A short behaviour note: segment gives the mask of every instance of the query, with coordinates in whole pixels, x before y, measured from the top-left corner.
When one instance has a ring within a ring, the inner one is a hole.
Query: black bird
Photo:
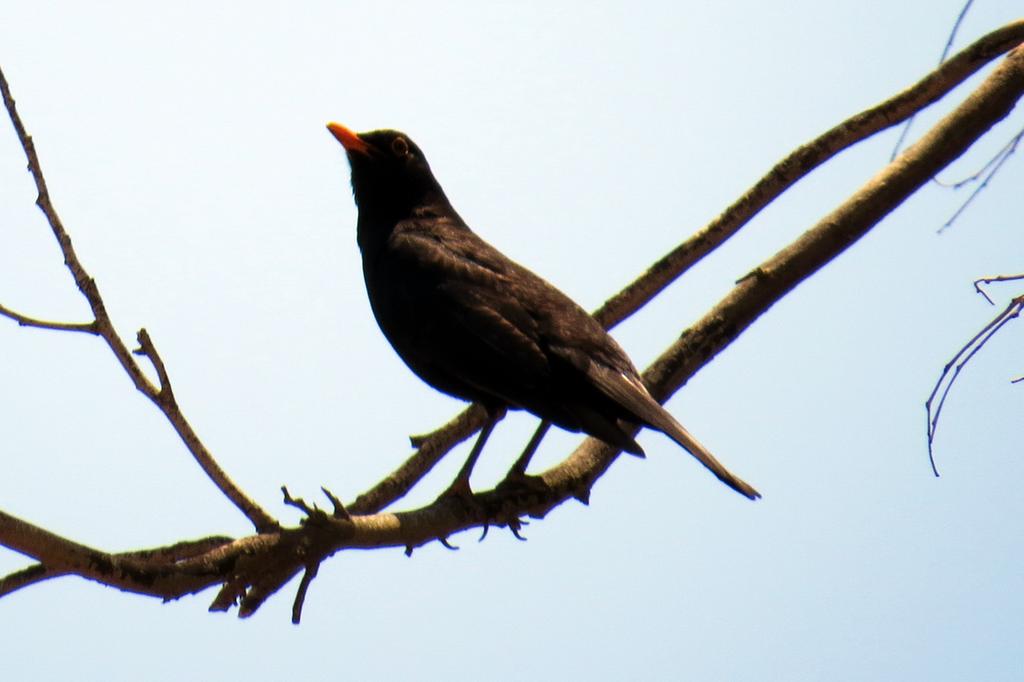
[[[406,134],[388,129],[357,134],[336,122],[326,126],[347,151],[358,214],[357,233],[369,301],[380,328],[404,362],[424,381],[446,394],[482,404],[490,416],[450,492],[469,493],[468,477],[489,433],[506,408],[522,408],[542,418],[542,425],[513,470],[521,475],[549,421],[572,432],[584,432],[631,454],[644,454],[629,432],[638,423],[663,432],[692,454],[723,482],[752,500],[761,496],[755,489],[728,471],[649,394],[631,360],[594,318],[557,288],[508,258],[475,234],[454,210],[418,146]]]

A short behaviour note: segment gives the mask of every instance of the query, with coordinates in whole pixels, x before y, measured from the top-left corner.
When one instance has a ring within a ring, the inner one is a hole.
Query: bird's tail
[[[591,362],[587,367],[587,376],[601,391],[643,423],[666,434],[698,460],[721,481],[749,499],[757,499],[762,497],[753,487],[731,473],[662,406],[651,395],[644,385],[640,377],[633,372],[617,371],[605,365]]]
[[[729,471],[694,437],[666,411],[661,409],[657,423],[650,423],[655,428],[660,430],[685,449],[708,469],[721,481],[743,495],[752,500],[760,498],[760,493],[750,485]]]
[[[752,500],[758,499],[762,496],[756,489],[732,473],[718,461],[716,457],[688,431],[666,410],[652,398],[648,395],[649,402],[643,411],[643,419],[647,426],[662,432],[682,447],[701,463],[721,481],[739,493]]]

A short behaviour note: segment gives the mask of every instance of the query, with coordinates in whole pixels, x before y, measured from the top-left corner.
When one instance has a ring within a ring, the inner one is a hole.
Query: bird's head
[[[403,217],[419,206],[439,200],[447,201],[420,148],[406,134],[393,130],[379,130],[357,134],[345,126],[337,123],[328,123],[327,128],[345,149],[350,163],[353,192],[356,203],[360,210],[378,214],[392,214]]]

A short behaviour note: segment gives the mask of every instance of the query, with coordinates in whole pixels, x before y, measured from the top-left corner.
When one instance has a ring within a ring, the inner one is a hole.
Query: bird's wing
[[[396,230],[390,241],[389,253],[403,260],[403,274],[415,273],[413,285],[430,303],[424,306],[441,326],[457,325],[465,334],[438,334],[443,343],[429,347],[430,362],[464,382],[505,401],[543,414],[545,409],[557,409],[564,417],[612,442],[639,447],[603,416],[576,413],[556,397],[545,405],[546,397],[537,395],[559,388],[549,381],[553,373],[575,375],[579,385],[589,385],[622,408],[622,412],[665,433],[695,457],[719,479],[751,500],[760,496],[755,489],[731,473],[648,393],[627,355],[593,318],[558,290],[516,264],[468,230],[433,231],[419,224],[405,230]],[[577,407],[589,409],[585,401]]]
[[[523,406],[523,396],[550,374],[549,359],[539,344],[536,321],[516,296],[510,295],[512,262],[470,232],[460,234],[444,233],[443,238],[422,229],[396,230],[389,243],[389,256],[403,261],[401,272],[413,280],[407,283],[410,297],[419,299],[430,317],[439,330],[455,325],[463,334],[422,334],[417,342],[430,345],[425,354],[442,371],[458,375],[461,380],[515,405]]]

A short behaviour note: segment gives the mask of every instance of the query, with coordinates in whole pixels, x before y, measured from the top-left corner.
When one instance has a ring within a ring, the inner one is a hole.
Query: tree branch
[[[157,370],[161,386],[156,388],[145,375],[114,328],[96,284],[79,260],[68,235],[52,203],[32,138],[27,132],[19,116],[5,76],[0,68],[0,93],[27,159],[29,168],[38,192],[36,203],[46,218],[63,254],[65,263],[79,290],[86,299],[93,313],[94,321],[83,325],[48,323],[7,312],[6,316],[16,320],[22,325],[70,331],[87,331],[102,337],[138,390],[153,402],[164,414],[204,472],[229,500],[233,502],[253,524],[258,531],[277,528],[277,521],[245,494],[220,467],[198,437],[175,403],[163,364],[144,329],[140,331],[139,338],[143,354],[147,355]]]
[[[66,572],[52,570],[41,564],[34,564],[0,579],[0,598],[19,590],[49,579],[66,575]]]
[[[836,154],[881,131],[898,124],[937,101],[995,58],[1024,42],[1024,19],[1009,24],[981,38],[912,86],[879,104],[855,115],[790,153],[720,215],[649,268],[645,273],[602,306],[594,315],[609,329],[633,313],[689,269],[695,263],[722,244],[786,190]]]
[[[1024,274],[1017,274],[1015,275],[1007,275],[987,276],[975,280],[973,284],[976,292],[983,296],[990,305],[994,305],[994,302],[981,286],[983,284],[989,284],[1001,282],[1016,281],[1024,279]]]
[[[88,323],[72,323],[47,321],[34,318],[21,314],[6,307],[0,304],[0,316],[6,317],[15,321],[21,326],[61,331],[76,332],[82,332],[96,335],[99,333],[94,322]]]
[[[670,371],[675,378],[688,378],[785,294],[855,242],[938,172],[961,155],[996,123],[1008,115],[1024,91],[1024,46],[1009,52],[1004,60],[964,102],[842,204],[794,242],[746,276],[723,300],[674,345],[682,352],[666,354],[657,364],[679,362]]]
[[[939,476],[934,455],[935,436],[944,405],[961,372],[975,355],[1007,324],[1020,316],[1024,308],[1024,294],[1011,299],[1006,308],[993,318],[964,345],[944,367],[925,404],[927,421],[927,443],[929,459],[934,475]],[[994,305],[994,300],[981,288],[981,284],[1024,280],[1024,274],[982,277],[974,281],[974,287],[977,293],[982,295],[990,305]],[[1018,383],[1021,378],[1011,380],[1011,383]]]

